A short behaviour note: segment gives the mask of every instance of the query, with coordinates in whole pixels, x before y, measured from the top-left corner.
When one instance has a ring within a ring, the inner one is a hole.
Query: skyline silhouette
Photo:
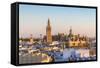
[[[70,27],[72,27],[73,33],[76,34],[85,35],[89,37],[95,37],[96,35],[96,16],[95,18],[96,14],[95,15],[96,11],[95,9],[84,8],[68,7],[59,7],[45,6],[25,5],[20,5],[19,8],[20,9],[19,12],[19,35],[23,37],[29,37],[31,33],[32,34],[33,34],[34,37],[39,37],[40,34],[45,35],[46,35],[46,27],[48,19],[49,17],[50,19],[50,20],[52,31],[52,35],[54,35],[58,33],[64,33],[68,34]]]

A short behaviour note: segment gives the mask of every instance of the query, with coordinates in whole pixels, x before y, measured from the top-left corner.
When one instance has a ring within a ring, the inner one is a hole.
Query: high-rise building
[[[50,20],[48,18],[48,23],[46,29],[47,42],[48,43],[52,43],[52,38],[51,31]]]

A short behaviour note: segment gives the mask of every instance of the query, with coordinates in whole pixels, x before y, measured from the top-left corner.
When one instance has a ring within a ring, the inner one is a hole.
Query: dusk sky
[[[52,30],[52,35],[60,33],[64,33],[68,34],[69,32],[70,27],[72,27],[73,33],[76,34],[85,35],[89,37],[95,37],[96,29],[95,30],[96,26],[95,28],[96,24],[96,9],[87,8],[83,8],[69,7],[58,7],[47,6],[31,5],[26,5],[20,4],[19,9],[19,33],[20,37],[29,37],[31,33],[32,35],[33,33],[33,37],[39,37],[40,34],[45,35],[46,35],[46,29],[48,18],[50,19],[50,22]]]

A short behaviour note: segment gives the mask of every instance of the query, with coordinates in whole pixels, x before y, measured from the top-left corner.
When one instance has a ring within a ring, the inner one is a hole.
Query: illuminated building
[[[74,35],[72,32],[72,29],[70,27],[68,38],[67,36],[68,40],[68,45],[71,47],[85,47],[87,44],[87,38],[83,36],[81,38],[79,34],[78,35]]]
[[[51,31],[50,20],[48,18],[48,23],[46,29],[46,33],[47,39],[46,37],[47,43],[52,43],[52,38]]]

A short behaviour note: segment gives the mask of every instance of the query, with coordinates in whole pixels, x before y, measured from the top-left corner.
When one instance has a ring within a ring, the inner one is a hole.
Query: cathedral
[[[78,35],[74,35],[72,32],[72,28],[70,28],[68,38],[68,45],[71,47],[83,47],[87,45],[88,44],[87,39],[88,38],[84,36],[80,36],[78,33]]]
[[[51,31],[50,20],[48,18],[48,23],[46,29],[46,35],[47,39],[46,37],[47,43],[50,43],[48,44],[52,43],[52,38]]]

